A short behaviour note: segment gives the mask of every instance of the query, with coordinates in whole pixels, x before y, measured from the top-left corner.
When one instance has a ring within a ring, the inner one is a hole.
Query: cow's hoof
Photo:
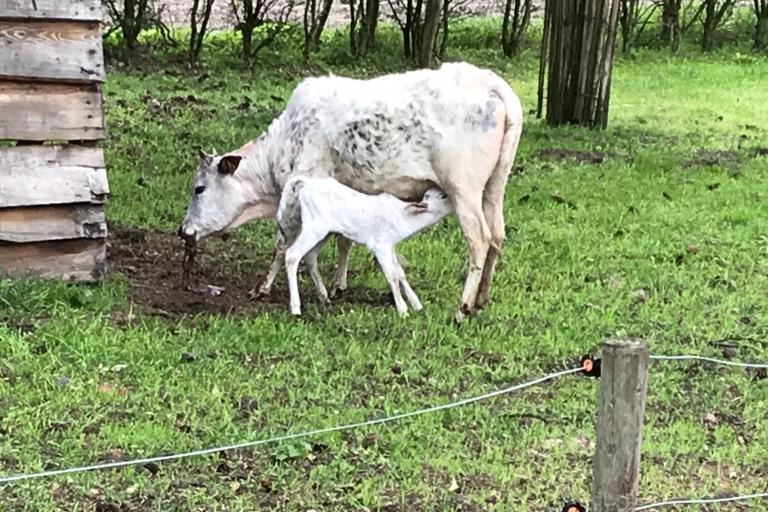
[[[249,289],[248,294],[249,298],[254,299],[262,299],[268,297],[270,293],[269,289],[265,290],[261,288],[254,288],[250,290]]]
[[[463,322],[466,318],[472,314],[472,309],[466,304],[462,304],[459,309],[454,316],[454,323],[459,324]]]
[[[346,291],[346,287],[333,287],[330,291],[329,297],[332,299],[340,296]]]

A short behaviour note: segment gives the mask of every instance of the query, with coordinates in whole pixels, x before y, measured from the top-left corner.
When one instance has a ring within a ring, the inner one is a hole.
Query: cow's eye
[[[198,195],[202,194],[204,191],[206,187],[202,185],[201,186],[197,186],[195,189],[195,194]]]

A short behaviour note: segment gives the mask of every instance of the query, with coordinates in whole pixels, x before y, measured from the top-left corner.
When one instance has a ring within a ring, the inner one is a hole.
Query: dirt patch
[[[742,164],[744,156],[741,152],[733,150],[716,150],[700,149],[695,153],[693,158],[684,162],[681,166],[686,169],[697,167],[721,167],[733,170],[739,168]]]
[[[269,297],[255,297],[252,292],[264,275],[270,262],[266,259],[254,261],[251,250],[234,237],[227,242],[210,240],[199,246],[195,264],[191,271],[189,288],[182,285],[182,271],[184,255],[184,243],[174,234],[114,225],[110,225],[108,258],[111,272],[119,274],[127,281],[129,298],[138,312],[145,315],[160,316],[175,320],[185,316],[203,314],[222,314],[238,316],[249,316],[277,310],[286,310],[289,302],[287,290],[281,275],[277,278]],[[331,313],[351,304],[365,304],[390,308],[393,301],[390,293],[357,287],[344,292],[335,298],[325,313]],[[303,305],[317,303],[313,288],[303,288],[301,296]],[[124,312],[114,312],[114,319],[121,323],[132,322],[135,317]],[[221,293],[204,293],[208,285],[210,290],[222,289]],[[331,275],[326,272],[324,276],[328,286]],[[312,319],[311,312],[305,312],[302,317]],[[350,277],[356,273],[350,269]]]
[[[619,156],[613,153],[606,153],[595,151],[583,151],[558,148],[545,148],[537,151],[535,155],[538,159],[554,161],[565,161],[563,160],[574,161],[580,164],[600,164],[604,162],[606,158]]]
[[[182,284],[182,268],[184,245],[178,237],[172,234],[111,225],[109,231],[110,235],[108,256],[111,272],[121,274],[127,281],[129,298],[141,313],[172,318],[203,313],[232,314],[253,314],[281,308],[288,302],[276,289],[271,297],[255,300],[248,295],[255,285],[265,267],[254,264],[254,274],[243,275],[213,259],[210,255],[212,249],[235,251],[236,247],[228,248],[222,242],[213,242],[216,246],[201,254],[196,267],[191,272],[191,285],[196,286],[215,285],[224,289],[223,293],[216,296],[188,290]]]

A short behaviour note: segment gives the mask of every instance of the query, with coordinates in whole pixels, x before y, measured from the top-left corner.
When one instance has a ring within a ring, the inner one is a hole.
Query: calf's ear
[[[241,156],[237,155],[229,155],[223,157],[220,161],[218,165],[218,172],[223,174],[227,174],[231,175],[235,172],[242,158]]]
[[[420,202],[416,203],[410,203],[405,207],[408,212],[413,214],[417,214],[426,212],[428,208],[428,204],[424,202]]]

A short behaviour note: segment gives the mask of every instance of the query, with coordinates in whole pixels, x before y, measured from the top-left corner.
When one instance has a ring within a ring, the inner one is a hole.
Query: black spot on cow
[[[480,105],[473,105],[465,115],[464,120],[464,124],[468,129],[473,131],[480,130],[485,132],[496,127],[497,123],[495,118],[496,106],[496,102],[490,98],[486,103],[484,107]]]

